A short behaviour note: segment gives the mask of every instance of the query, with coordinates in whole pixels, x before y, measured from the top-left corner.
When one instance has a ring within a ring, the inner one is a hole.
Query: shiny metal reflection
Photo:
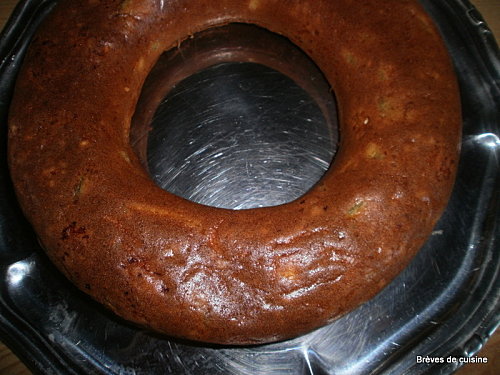
[[[322,74],[306,55],[286,39],[254,26],[235,24],[207,31],[198,35],[163,55],[144,86],[132,126],[131,142],[151,176],[159,186],[175,194],[199,203],[225,208],[242,209],[282,204],[300,197],[315,184],[329,167],[337,146],[338,135],[334,96]]]

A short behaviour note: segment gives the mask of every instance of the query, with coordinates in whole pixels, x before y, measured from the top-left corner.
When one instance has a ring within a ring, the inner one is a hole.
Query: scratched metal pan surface
[[[439,26],[450,50],[460,79],[464,122],[461,158],[456,184],[449,206],[428,241],[408,268],[376,297],[330,325],[290,341],[251,347],[206,346],[161,337],[126,323],[105,310],[74,288],[48,261],[16,202],[6,165],[6,117],[12,89],[28,41],[42,18],[52,10],[55,0],[26,0],[21,3],[0,37],[0,115],[2,120],[0,154],[0,337],[37,374],[214,374],[337,374],[451,374],[458,365],[451,363],[432,364],[416,363],[416,356],[471,356],[477,352],[499,323],[499,252],[500,68],[497,45],[480,16],[466,0],[422,0],[424,5]],[[149,80],[134,119],[133,145],[154,179],[165,189],[202,203],[238,209],[283,203],[303,193],[319,179],[334,155],[337,139],[334,101],[322,99],[325,88],[321,75],[304,59],[290,50],[285,64],[279,58],[280,48],[292,48],[278,43],[271,55],[259,48],[258,35],[244,31],[245,49],[241,55],[234,41],[221,44],[217,33],[196,40],[197,48],[181,47],[184,57],[203,62],[204,66],[178,64],[175,54],[167,55],[157,67],[158,77],[176,77]],[[249,53],[264,65],[248,62]]]

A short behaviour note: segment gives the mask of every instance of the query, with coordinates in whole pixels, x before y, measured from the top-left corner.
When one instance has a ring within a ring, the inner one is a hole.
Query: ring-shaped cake
[[[385,287],[409,262],[430,235],[450,196],[458,159],[461,120],[459,93],[456,78],[447,51],[434,24],[416,0],[390,1],[311,0],[307,1],[239,0],[200,1],[188,0],[62,0],[34,36],[17,81],[9,117],[9,166],[19,201],[50,258],[74,284],[123,318],[171,336],[221,344],[255,344],[291,338],[321,326],[358,306]],[[203,30],[231,23],[251,23],[289,38],[317,64],[336,94],[341,134],[338,154],[324,177],[307,194],[285,205],[245,210],[229,210],[197,204],[164,191],[153,182],[129,143],[130,124],[142,85],[161,53]]]

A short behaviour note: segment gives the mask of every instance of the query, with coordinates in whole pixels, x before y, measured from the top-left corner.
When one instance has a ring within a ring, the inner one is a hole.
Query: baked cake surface
[[[446,50],[435,27],[416,0],[364,2],[341,0],[294,1],[234,0],[120,1],[62,0],[34,37],[18,78],[9,116],[9,166],[19,201],[52,262],[79,288],[126,319],[176,337],[225,344],[251,344],[287,339],[324,325],[374,296],[408,264],[431,233],[446,204],[454,182],[460,139],[460,103],[456,79]],[[233,22],[251,23],[288,37],[314,60],[336,92],[341,130],[340,148],[332,165],[321,181],[302,197],[285,205],[238,211],[203,206],[172,195],[154,184],[129,144],[130,121],[145,78],[161,53],[197,32]]]

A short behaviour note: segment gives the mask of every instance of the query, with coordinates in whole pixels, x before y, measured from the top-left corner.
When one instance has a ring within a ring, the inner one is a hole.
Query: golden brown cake
[[[380,292],[408,263],[430,235],[450,196],[458,157],[461,120],[458,87],[449,56],[435,27],[416,0],[349,1],[345,0],[274,1],[270,0],[124,0],[62,0],[34,36],[16,85],[9,117],[9,166],[20,204],[36,231],[49,257],[74,284],[123,318],[171,336],[223,344],[256,344],[294,337],[330,322]],[[337,156],[323,179],[301,198],[283,205],[239,211],[210,207],[184,200],[157,187],[143,167],[129,142],[130,123],[143,83],[161,53],[200,31],[234,22],[252,23],[287,37],[314,60],[334,90],[338,102],[341,139]]]

